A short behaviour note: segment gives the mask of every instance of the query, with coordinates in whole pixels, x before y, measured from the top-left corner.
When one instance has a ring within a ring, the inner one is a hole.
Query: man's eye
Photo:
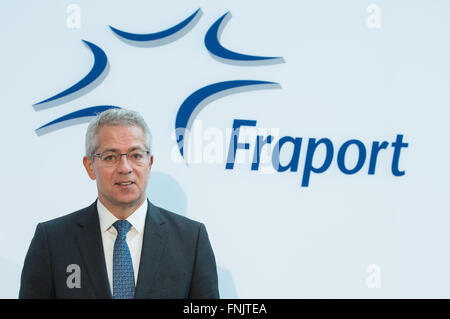
[[[141,160],[143,157],[144,156],[140,153],[133,153],[132,156],[133,159],[137,160]]]
[[[116,158],[116,156],[114,155],[107,155],[103,157],[103,160],[109,162],[111,162],[115,160]]]

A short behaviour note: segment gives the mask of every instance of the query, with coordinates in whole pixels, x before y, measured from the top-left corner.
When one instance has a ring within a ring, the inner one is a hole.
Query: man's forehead
[[[142,132],[143,134],[143,130],[140,126],[136,125],[132,125],[114,124],[104,124],[100,126],[99,125],[97,132],[104,131],[108,132],[112,131],[112,132],[124,130],[138,130]]]
[[[140,147],[143,147],[145,143],[145,139],[143,129],[137,126],[108,125],[103,125],[105,126],[100,127],[97,133],[98,137],[98,141],[99,147],[116,148],[121,148],[125,147],[129,149]]]

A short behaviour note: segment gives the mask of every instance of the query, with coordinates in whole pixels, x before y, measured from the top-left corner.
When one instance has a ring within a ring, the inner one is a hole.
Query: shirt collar
[[[144,230],[148,204],[146,199],[144,202],[139,206],[135,212],[134,212],[126,219],[133,227],[138,233],[142,233]],[[109,229],[112,225],[112,224],[119,219],[111,213],[101,202],[100,200],[97,200],[97,209],[99,217],[99,221],[102,234]]]

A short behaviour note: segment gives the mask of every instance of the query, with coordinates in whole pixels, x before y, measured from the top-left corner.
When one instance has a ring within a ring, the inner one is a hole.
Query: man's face
[[[110,166],[106,165],[97,157],[83,157],[83,163],[91,180],[96,180],[98,192],[98,196],[102,203],[109,209],[131,208],[141,204],[146,197],[145,192],[153,160],[153,155],[149,158],[141,165],[134,164],[125,157],[127,156],[122,156],[117,164]],[[140,149],[146,151],[144,133],[140,127],[132,126],[113,126],[107,125],[99,128],[97,133],[99,146],[94,153],[98,154],[107,151],[113,150],[123,154],[136,149]]]

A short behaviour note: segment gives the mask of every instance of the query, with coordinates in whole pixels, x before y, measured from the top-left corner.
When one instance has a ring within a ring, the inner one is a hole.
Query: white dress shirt
[[[137,279],[141,254],[147,209],[148,204],[146,199],[139,208],[126,219],[132,226],[127,234],[126,242],[129,248],[132,260],[135,282],[136,285]],[[97,202],[97,208],[99,216],[100,227],[102,238],[106,268],[111,291],[113,295],[113,255],[114,245],[117,234],[117,230],[112,226],[114,222],[118,220],[98,199]]]

